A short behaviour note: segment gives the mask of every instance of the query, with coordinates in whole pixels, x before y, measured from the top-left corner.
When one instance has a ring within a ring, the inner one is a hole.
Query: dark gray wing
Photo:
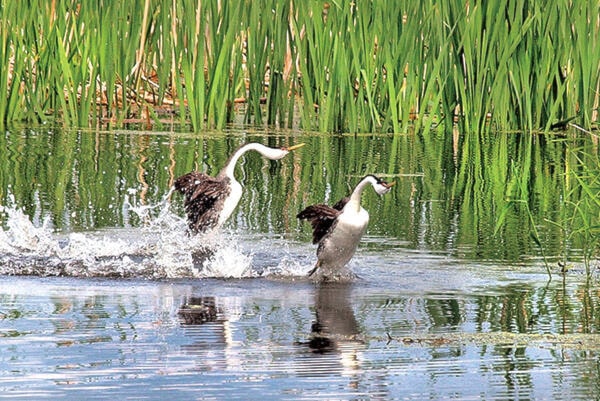
[[[307,220],[310,222],[313,229],[313,243],[315,244],[321,241],[331,228],[337,218],[341,213],[341,209],[333,208],[324,204],[318,204],[307,207],[297,215],[297,218]]]
[[[211,228],[216,227],[223,204],[230,192],[229,181],[227,178],[215,178],[199,172],[194,171],[184,175],[175,180],[174,186],[176,190],[183,194],[185,210],[187,214],[189,228],[193,232],[203,232]]]
[[[350,197],[344,197],[333,206],[334,209],[339,210],[341,211],[348,202],[350,199]]]

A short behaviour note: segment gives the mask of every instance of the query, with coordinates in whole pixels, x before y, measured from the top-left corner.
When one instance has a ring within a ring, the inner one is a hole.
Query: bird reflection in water
[[[178,311],[178,316],[183,325],[198,325],[210,322],[216,322],[219,312],[214,297],[191,297],[182,304]]]
[[[290,320],[282,321],[278,309],[268,304],[265,309],[257,310],[250,306],[248,310],[240,306],[243,301],[236,297],[201,297],[197,295],[184,299],[178,311],[178,317],[185,336],[190,340],[178,347],[188,355],[194,355],[194,369],[198,371],[226,371],[247,376],[249,371],[254,369],[268,375],[270,371],[278,377],[283,374],[316,377],[330,376],[345,377],[352,388],[361,386],[362,360],[361,354],[365,348],[358,322],[354,314],[351,301],[352,283],[320,283],[313,291],[314,303],[305,316],[310,319],[310,310],[314,311],[314,321],[310,323],[310,333],[303,334],[304,340],[294,340],[296,330],[289,331]],[[286,340],[282,343],[276,340],[287,336],[295,347],[290,348]],[[307,327],[305,320],[296,328]],[[268,323],[271,327],[263,328]]]
[[[350,302],[351,283],[341,283],[325,282],[320,284],[315,295],[315,320],[312,324],[311,329],[311,336],[307,344],[309,348],[316,353],[326,353],[338,351],[342,352],[346,345],[353,344],[350,348],[355,349],[360,341],[356,339],[360,334],[357,322],[352,308]]]

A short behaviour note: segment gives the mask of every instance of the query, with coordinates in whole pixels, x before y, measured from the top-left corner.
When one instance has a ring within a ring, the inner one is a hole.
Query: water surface
[[[28,131],[4,133],[2,146],[9,150],[0,156],[2,223],[0,250],[0,398],[13,399],[347,399],[595,399],[599,393],[599,300],[596,277],[587,278],[575,244],[569,251],[570,271],[562,277],[555,261],[564,257],[561,233],[550,224],[540,228],[553,275],[550,281],[541,255],[529,235],[523,209],[509,210],[504,228],[496,231],[496,221],[516,166],[537,173],[530,181],[533,212],[548,217],[559,213],[554,200],[568,145],[562,142],[531,143],[525,136],[491,138],[480,159],[471,154],[467,138],[456,148],[444,138],[398,137],[324,137],[293,133],[273,135],[232,133],[225,135]],[[371,214],[370,228],[349,268],[357,277],[348,283],[317,284],[305,278],[315,261],[309,229],[295,219],[295,214],[309,203],[338,201],[368,171],[398,180],[397,190],[381,198],[368,192],[362,201]],[[276,164],[249,154],[237,169],[246,194],[233,220],[218,234],[208,238],[187,236],[179,197],[168,195],[173,179],[195,167],[214,174],[238,143],[256,140],[276,146],[306,141],[307,147]],[[194,259],[194,251],[209,242],[215,250],[208,259]],[[508,154],[511,168],[499,163]]]
[[[234,399],[350,399],[371,397],[377,399],[476,399],[561,399],[588,399],[599,390],[597,321],[589,322],[583,296],[590,296],[598,303],[594,291],[578,284],[546,286],[535,274],[506,277],[505,285],[488,286],[493,277],[472,278],[471,268],[452,267],[455,285],[422,284],[437,271],[450,276],[446,263],[415,259],[411,273],[386,280],[386,285],[368,280],[345,284],[316,285],[302,280],[262,279],[144,280],[17,277],[4,277],[0,282],[2,320],[0,325],[1,371],[0,385],[3,396],[43,399],[119,398]],[[355,268],[378,261],[376,256],[363,257]],[[570,299],[563,308],[555,308],[558,299]],[[419,275],[423,279],[420,286],[413,285]]]

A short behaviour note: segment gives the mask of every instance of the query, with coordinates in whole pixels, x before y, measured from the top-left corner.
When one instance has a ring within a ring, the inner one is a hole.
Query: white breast
[[[327,266],[331,268],[340,268],[347,264],[353,256],[360,241],[366,230],[369,220],[368,212],[361,207],[358,212],[349,210],[345,210],[338,218],[333,231],[323,241],[320,245],[318,251],[318,257],[322,266]]]
[[[338,218],[339,221],[342,221],[346,224],[361,228],[366,226],[369,221],[369,213],[363,208],[361,206],[357,212],[355,209],[348,207],[350,208],[344,208],[342,213]]]
[[[223,208],[219,216],[218,226],[223,225],[232,214],[239,202],[241,198],[242,194],[242,187],[240,183],[232,179],[231,184],[231,191],[229,195],[226,199],[224,203]]]

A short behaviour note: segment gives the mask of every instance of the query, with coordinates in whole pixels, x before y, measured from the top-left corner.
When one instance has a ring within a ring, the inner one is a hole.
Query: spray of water
[[[285,251],[278,262],[253,265],[254,250],[240,243],[235,233],[215,231],[204,235],[191,235],[187,232],[185,219],[172,211],[169,192],[162,201],[154,205],[143,205],[134,200],[126,200],[126,208],[138,215],[143,223],[141,227],[129,228],[115,228],[81,233],[75,232],[65,234],[54,232],[47,220],[37,228],[22,210],[12,204],[0,207],[4,227],[0,231],[0,274],[9,275],[64,276],[87,277],[133,277],[153,279],[168,278],[247,278],[273,275],[278,276],[303,275],[305,268],[290,260]],[[260,243],[256,246],[263,249]]]

